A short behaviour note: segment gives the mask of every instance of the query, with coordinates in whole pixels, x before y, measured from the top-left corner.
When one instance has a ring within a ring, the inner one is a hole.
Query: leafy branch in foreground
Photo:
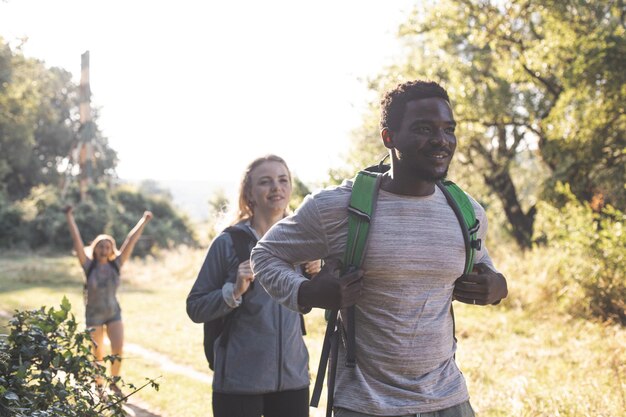
[[[121,417],[126,415],[123,408],[128,397],[148,385],[158,390],[158,385],[153,378],[139,388],[125,383],[118,377],[107,376],[105,365],[96,362],[91,347],[90,330],[79,331],[69,302],[65,296],[59,309],[42,307],[38,310],[18,311],[9,322],[10,332],[6,339],[0,339],[0,417],[10,416],[57,417],[91,417],[102,416]],[[114,383],[128,387],[133,391],[127,395],[107,394],[102,388]],[[103,362],[112,362],[117,357],[107,356]]]

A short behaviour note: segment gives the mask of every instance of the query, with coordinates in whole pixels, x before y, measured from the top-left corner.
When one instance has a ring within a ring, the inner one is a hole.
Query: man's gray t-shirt
[[[345,352],[340,343],[335,396],[335,406],[374,415],[400,415],[441,410],[466,401],[469,397],[464,379],[454,360],[456,345],[453,338],[453,324],[450,308],[455,280],[464,272],[465,247],[459,222],[441,191],[437,187],[433,195],[422,197],[400,196],[380,190],[370,229],[368,247],[364,263],[363,292],[356,305],[357,366],[353,369],[345,368]],[[252,258],[255,274],[269,293],[290,308],[298,311],[297,292],[303,278],[287,267],[311,259],[342,259],[347,239],[347,209],[352,184],[348,182],[340,187],[322,191],[307,199],[296,213],[275,225],[264,237],[253,251]],[[478,234],[483,241],[483,248],[476,254],[476,263],[484,263],[494,269],[484,244],[487,222],[483,208],[472,199],[481,227]]]

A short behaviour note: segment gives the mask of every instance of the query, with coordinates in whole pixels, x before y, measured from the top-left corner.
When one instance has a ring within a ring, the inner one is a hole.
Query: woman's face
[[[94,249],[94,259],[99,260],[103,259],[108,260],[113,252],[113,248],[112,243],[108,240],[102,240],[97,243]]]
[[[258,215],[265,212],[269,215],[278,215],[284,213],[289,203],[292,189],[289,173],[285,165],[279,162],[273,161],[265,161],[250,172],[250,190],[248,196],[248,200],[254,214]]]

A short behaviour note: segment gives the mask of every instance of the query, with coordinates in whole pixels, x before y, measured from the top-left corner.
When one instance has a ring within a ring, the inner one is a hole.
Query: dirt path
[[[198,371],[188,366],[178,364],[170,360],[168,356],[146,349],[139,345],[128,343],[124,344],[124,351],[126,356],[133,355],[137,355],[157,364],[161,369],[170,373],[176,373],[206,384],[211,385],[212,383],[212,376]]]
[[[158,414],[155,414],[147,409],[147,405],[143,403],[131,398],[130,398],[128,403],[123,407],[128,417],[162,417]]]

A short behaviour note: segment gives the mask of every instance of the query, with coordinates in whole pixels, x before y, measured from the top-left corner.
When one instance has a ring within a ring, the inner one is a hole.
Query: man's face
[[[406,174],[427,181],[435,181],[445,178],[450,163],[455,150],[457,141],[454,133],[456,124],[449,103],[441,98],[425,98],[407,102],[401,125],[397,131],[391,132],[391,142],[384,144],[391,149],[394,155],[394,161],[401,174]]]

